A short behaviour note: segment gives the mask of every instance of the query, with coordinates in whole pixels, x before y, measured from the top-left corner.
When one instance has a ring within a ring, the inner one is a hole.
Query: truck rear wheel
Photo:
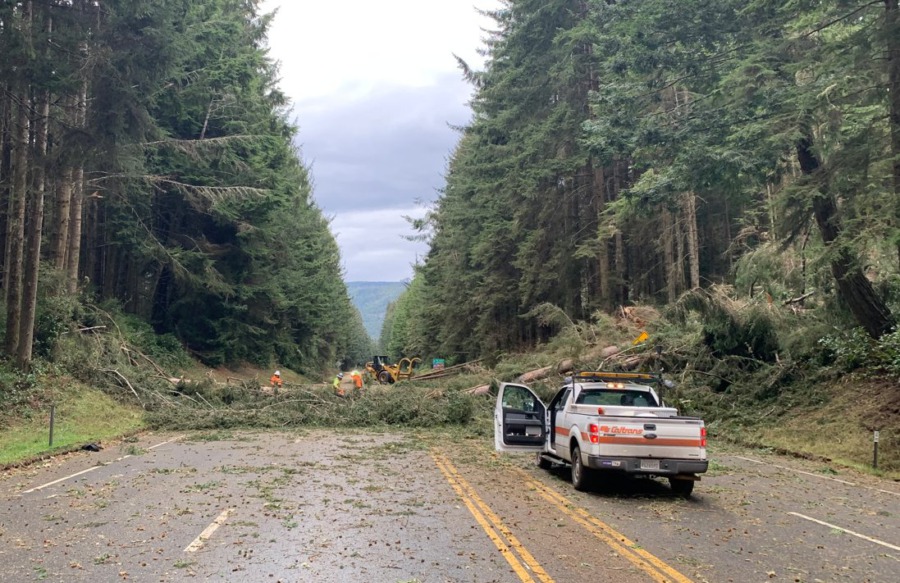
[[[579,447],[575,445],[572,450],[572,471],[571,475],[574,488],[579,491],[587,491],[591,485],[592,471],[583,464]]]
[[[688,498],[691,496],[694,486],[694,480],[689,480],[670,478],[669,479],[671,489],[676,496],[683,498]]]
[[[378,375],[378,381],[383,384],[390,384],[393,380],[391,375],[387,370],[382,370]]]

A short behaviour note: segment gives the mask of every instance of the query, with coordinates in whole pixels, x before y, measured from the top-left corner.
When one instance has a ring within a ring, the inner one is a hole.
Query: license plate
[[[658,460],[641,460],[640,466],[642,470],[660,470],[660,464]]]

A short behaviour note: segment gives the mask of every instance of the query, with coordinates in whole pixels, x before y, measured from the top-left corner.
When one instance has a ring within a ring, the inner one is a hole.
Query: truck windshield
[[[621,389],[583,389],[579,394],[576,400],[575,404],[579,404],[607,406],[659,407],[651,392],[644,391]]]

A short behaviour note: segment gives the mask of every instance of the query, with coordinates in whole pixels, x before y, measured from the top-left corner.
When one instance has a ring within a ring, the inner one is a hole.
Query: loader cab
[[[381,371],[385,369],[385,366],[390,364],[390,360],[388,356],[380,355],[382,356],[373,356],[372,367],[376,373]]]

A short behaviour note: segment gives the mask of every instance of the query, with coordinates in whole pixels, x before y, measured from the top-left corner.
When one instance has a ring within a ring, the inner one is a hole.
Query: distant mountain
[[[382,326],[388,305],[399,297],[406,288],[407,284],[403,282],[347,282],[348,290],[352,301],[360,312],[366,330],[371,338],[377,342],[380,336]]]

